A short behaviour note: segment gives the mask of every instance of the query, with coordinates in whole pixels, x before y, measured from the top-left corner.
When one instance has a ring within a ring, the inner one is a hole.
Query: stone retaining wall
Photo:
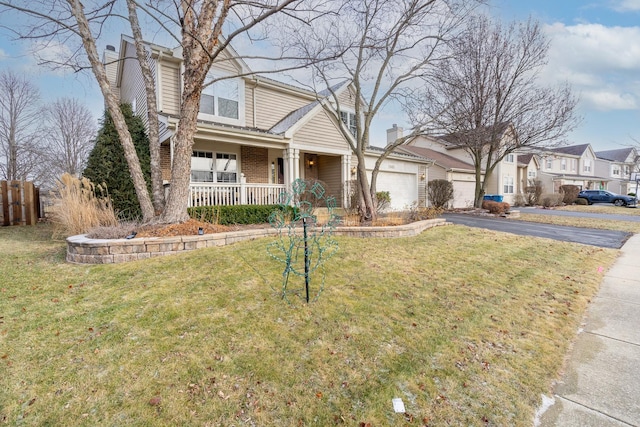
[[[67,239],[67,261],[72,263],[91,264],[105,264],[125,262],[173,254],[196,249],[218,246],[222,246],[246,240],[252,240],[263,237],[277,235],[278,230],[270,228],[191,236],[135,238],[130,240],[124,239],[90,239],[83,235],[72,236]],[[445,219],[438,218],[404,225],[379,227],[336,227],[332,234],[336,236],[344,236],[369,238],[373,237],[388,238],[416,236],[428,228],[447,224]]]

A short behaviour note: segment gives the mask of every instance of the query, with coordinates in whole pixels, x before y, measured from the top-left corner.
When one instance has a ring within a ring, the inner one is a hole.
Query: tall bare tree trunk
[[[94,74],[107,104],[107,108],[113,119],[115,127],[124,150],[125,158],[129,167],[136,194],[139,200],[144,222],[150,222],[154,217],[154,210],[140,165],[138,157],[130,134],[123,115],[120,110],[119,101],[111,89],[104,66],[100,60],[88,22],[84,14],[82,5],[79,0],[67,0],[72,10],[73,15],[78,25],[78,31],[80,35]]]
[[[159,124],[155,82],[148,62],[145,48],[136,10],[136,4],[134,0],[127,0],[127,4],[129,12],[129,19],[135,42],[136,52],[145,85],[145,89],[147,104],[148,132],[150,155],[151,179],[153,198],[153,204],[156,215],[159,215],[164,211],[165,201],[160,156]]]

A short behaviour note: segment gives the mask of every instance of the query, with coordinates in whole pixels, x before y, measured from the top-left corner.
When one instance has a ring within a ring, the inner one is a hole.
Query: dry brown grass
[[[338,238],[340,253],[327,264],[326,289],[315,304],[290,306],[278,297],[283,265],[266,256],[267,239],[125,264],[87,266],[64,263],[65,242],[50,240],[47,227],[32,227],[0,227],[0,268],[4,280],[0,288],[0,424],[14,425],[281,426],[530,426],[542,392],[547,394],[603,273],[614,260],[617,251],[457,226],[438,227],[413,238],[385,239]],[[394,414],[391,399],[403,398],[408,414]]]
[[[57,188],[52,193],[51,221],[54,226],[54,235],[58,237],[87,233],[92,228],[102,226],[116,226],[118,222],[111,202],[104,186],[94,184],[86,178],[79,179],[65,172],[57,183]],[[106,195],[102,197],[96,197],[96,190]]]

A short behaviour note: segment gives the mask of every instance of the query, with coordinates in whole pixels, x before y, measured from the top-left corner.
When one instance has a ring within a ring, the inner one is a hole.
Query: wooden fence
[[[30,182],[22,181],[0,181],[0,226],[19,225],[35,225],[40,216],[39,189]]]

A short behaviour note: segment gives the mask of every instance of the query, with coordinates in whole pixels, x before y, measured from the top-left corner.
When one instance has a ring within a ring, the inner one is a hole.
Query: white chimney
[[[398,127],[397,124],[393,124],[391,128],[387,130],[387,145],[394,143],[398,138],[402,138],[403,136],[403,129],[402,127]]]

